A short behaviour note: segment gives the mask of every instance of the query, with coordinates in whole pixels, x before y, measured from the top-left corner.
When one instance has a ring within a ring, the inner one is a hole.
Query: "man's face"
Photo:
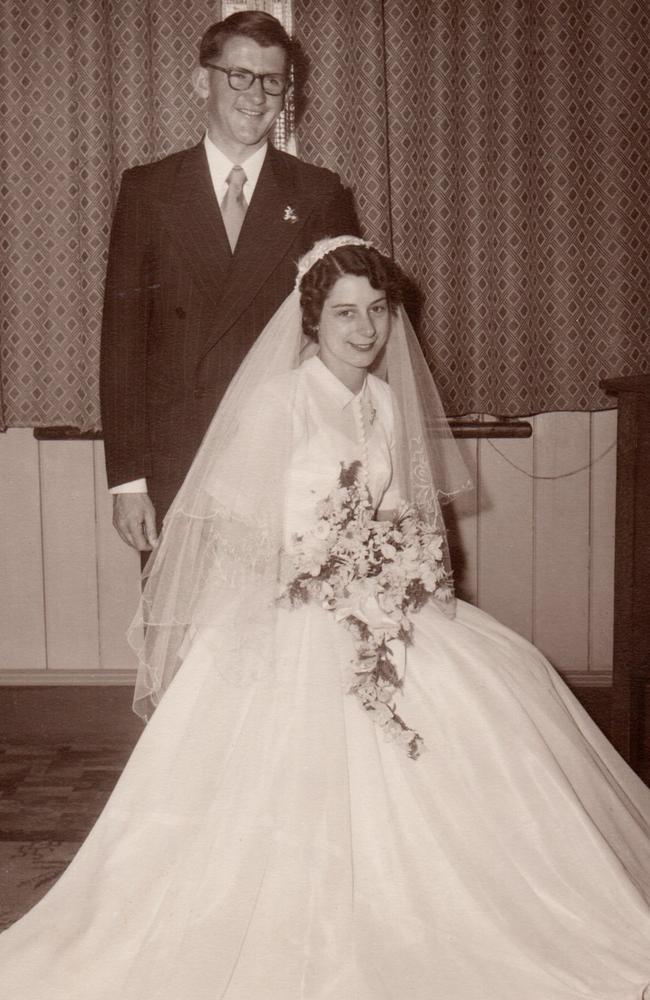
[[[194,76],[195,90],[207,100],[208,136],[233,162],[240,163],[264,144],[283,106],[283,95],[272,96],[265,93],[258,78],[248,90],[236,91],[230,87],[226,74],[209,67],[200,67]],[[236,36],[226,41],[220,56],[209,60],[224,69],[245,69],[257,74],[285,74],[286,63],[284,50],[277,46],[263,47],[244,36]]]

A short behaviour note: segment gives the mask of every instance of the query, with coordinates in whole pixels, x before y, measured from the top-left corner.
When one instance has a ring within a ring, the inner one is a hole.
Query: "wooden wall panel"
[[[478,539],[478,603],[480,607],[528,639],[533,637],[533,520],[534,482],[531,477],[533,469],[533,437],[527,439],[481,440],[479,446],[480,515],[477,521]]]
[[[533,580],[535,603],[533,640],[558,670],[573,671],[586,669],[588,661],[589,599],[589,532],[590,480],[588,467],[590,452],[590,420],[589,413],[540,414],[534,418],[534,469],[535,479]]]
[[[47,666],[43,580],[43,566],[38,447],[30,429],[14,429],[0,435],[0,668],[11,671],[45,671]]]
[[[477,514],[480,503],[480,490],[478,482],[478,441],[466,439],[457,442],[475,488],[461,495],[452,503],[443,508],[448,531],[455,585],[458,596],[467,601],[477,603],[478,553]]]
[[[616,477],[616,455],[617,409],[591,413],[591,441],[590,456],[592,463],[590,474],[590,568],[589,591],[589,644],[588,667],[589,671],[611,673],[613,660],[613,601]]]
[[[123,542],[112,525],[112,499],[107,490],[103,445],[102,441],[94,444],[94,474],[96,505],[96,541],[97,551],[100,666],[103,670],[118,671],[136,668],[136,659],[126,640],[125,632],[137,606],[140,590],[140,559],[138,553]]]
[[[95,671],[99,669],[98,613],[95,521],[95,495],[93,465],[93,443],[86,441],[48,441],[39,443],[43,532],[45,616],[49,671]]]
[[[533,418],[533,439],[459,442],[478,488],[446,508],[459,594],[537,642],[561,671],[602,680],[611,671],[615,451],[574,477],[532,480],[526,473],[552,477],[590,463],[615,439],[616,412],[591,414],[551,414]],[[124,636],[137,603],[139,587],[139,556],[122,543],[111,525],[111,500],[106,491],[102,443],[45,441],[37,444],[30,430],[11,430],[0,438],[0,682],[32,682],[42,676],[49,683],[119,682],[129,678],[135,662]]]

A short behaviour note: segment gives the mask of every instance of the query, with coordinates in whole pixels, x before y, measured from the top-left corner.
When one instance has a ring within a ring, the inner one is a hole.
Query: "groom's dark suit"
[[[296,259],[322,237],[358,231],[351,200],[335,173],[307,164],[269,146],[234,254],[230,249],[210,176],[204,143],[156,162],[125,171],[112,230],[104,304],[101,370],[102,417],[109,487],[145,477],[159,521],[178,490],[220,399],[250,346],[294,285]]]

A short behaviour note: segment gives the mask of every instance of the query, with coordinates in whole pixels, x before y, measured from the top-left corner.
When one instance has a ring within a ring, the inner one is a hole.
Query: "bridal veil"
[[[296,286],[271,319],[247,355],[216,412],[186,478],[165,519],[161,538],[147,565],[142,596],[128,636],[140,659],[133,709],[147,719],[173,679],[198,630],[215,650],[215,668],[234,684],[248,684],[272,667],[276,601],[283,543],[287,473],[291,456],[296,374],[306,346],[302,329],[299,286],[303,275],[321,258],[341,246],[370,247],[358,237],[344,236],[320,241],[299,262]],[[400,305],[392,319],[390,336],[376,373],[388,381],[395,409],[397,476],[401,497],[418,508],[421,514],[442,528],[440,505],[471,484],[448,425],[435,384],[404,308]]]

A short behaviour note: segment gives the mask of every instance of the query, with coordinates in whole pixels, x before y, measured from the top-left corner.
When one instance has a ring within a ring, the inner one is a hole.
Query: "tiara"
[[[310,250],[299,259],[297,266],[297,274],[295,287],[298,288],[305,274],[320,260],[331,252],[343,246],[363,246],[369,248],[373,245],[371,243],[358,237],[346,235],[335,237],[322,239],[316,242]]]

